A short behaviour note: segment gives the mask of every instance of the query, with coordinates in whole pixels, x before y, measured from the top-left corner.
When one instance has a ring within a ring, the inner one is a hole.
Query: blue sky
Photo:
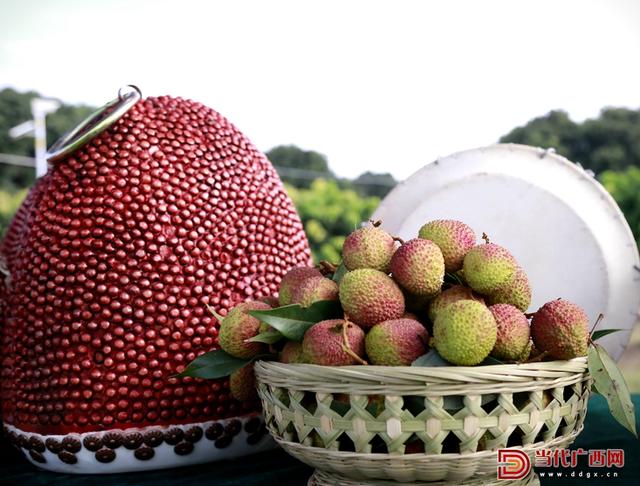
[[[640,74],[640,3],[632,0],[532,1],[269,1],[149,1],[3,0],[0,4],[0,85],[33,90],[68,101],[99,105],[114,97],[119,85],[135,83],[148,95],[167,94],[197,99],[226,115],[264,151],[275,145],[291,143],[326,154],[335,173],[352,177],[365,170],[388,171],[402,179],[438,156],[491,143],[512,128],[553,109],[566,109],[576,121],[596,115],[604,105],[639,107]]]

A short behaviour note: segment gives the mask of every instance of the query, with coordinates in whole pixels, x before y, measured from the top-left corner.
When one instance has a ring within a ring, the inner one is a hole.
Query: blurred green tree
[[[323,154],[313,151],[304,150],[294,145],[281,145],[273,148],[267,152],[266,155],[278,172],[281,178],[284,182],[300,188],[308,188],[314,179],[318,178],[333,179],[336,177],[329,168],[327,159]]]
[[[379,197],[363,197],[353,190],[345,190],[340,188],[336,181],[323,179],[317,179],[311,183],[310,188],[297,188],[287,184],[287,189],[300,215],[308,237],[314,258],[316,262],[323,259],[338,263],[341,259],[341,248],[345,237],[362,222],[367,220],[379,204]]]
[[[34,143],[33,138],[29,137],[14,139],[10,137],[9,130],[18,124],[32,119],[31,106],[31,99],[42,96],[38,93],[33,91],[22,93],[10,88],[6,88],[0,91],[0,153],[4,153],[28,156],[34,156]],[[47,128],[47,141],[49,146],[67,131],[89,115],[94,109],[88,106],[63,104],[57,111],[49,115],[46,120]],[[29,167],[23,167],[4,164],[0,164],[0,187],[9,190],[20,189],[30,186],[34,180],[34,169]]]
[[[525,144],[546,148],[553,147],[560,154],[575,162],[579,162],[584,167],[593,171],[597,174],[606,170],[621,170],[631,166],[640,166],[640,110],[633,110],[625,108],[604,108],[598,117],[586,120],[579,124],[572,121],[565,111],[552,111],[546,115],[532,120],[523,126],[516,128],[501,138],[499,142],[509,142]]]
[[[360,175],[352,181],[353,188],[360,194],[364,196],[373,196],[381,198],[385,197],[395,186],[397,182],[393,176],[389,173],[375,173],[368,171]]]
[[[640,245],[640,167],[629,167],[623,171],[606,171],[599,175],[604,186],[617,202],[624,214],[639,245]]]

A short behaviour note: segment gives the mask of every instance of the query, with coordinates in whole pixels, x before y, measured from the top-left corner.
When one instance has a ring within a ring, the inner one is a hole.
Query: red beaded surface
[[[282,275],[292,266],[309,264],[310,255],[302,224],[273,167],[242,133],[215,111],[193,101],[161,97],[142,100],[114,125],[71,156],[59,162],[34,186],[12,223],[0,248],[10,273],[6,291],[0,288],[2,373],[0,397],[4,422],[24,430],[52,434],[149,425],[199,422],[237,415],[257,405],[236,403],[229,395],[227,380],[211,381],[172,377],[198,355],[217,346],[218,323],[205,307],[207,303],[223,314],[240,301],[275,294]]]

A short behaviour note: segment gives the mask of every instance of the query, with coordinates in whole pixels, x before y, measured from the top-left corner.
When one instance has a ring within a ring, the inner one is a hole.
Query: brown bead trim
[[[179,456],[190,455],[195,449],[195,445],[204,438],[218,449],[224,449],[231,445],[235,437],[244,432],[248,446],[256,445],[263,439],[267,432],[262,418],[253,416],[243,420],[231,419],[211,423],[207,426],[192,425],[185,429],[179,426],[174,426],[169,428],[159,427],[145,431],[112,431],[104,433],[96,432],[88,434],[69,435],[63,438],[45,437],[31,433],[20,433],[5,426],[4,431],[11,444],[29,456],[32,461],[42,464],[47,463],[46,450],[55,455],[62,462],[71,466],[78,463],[78,454],[83,448],[92,453],[97,461],[105,464],[113,462],[117,459],[116,449],[123,447],[134,452],[132,456],[141,461],[147,461],[156,456],[155,448],[165,443],[172,446],[174,453]]]

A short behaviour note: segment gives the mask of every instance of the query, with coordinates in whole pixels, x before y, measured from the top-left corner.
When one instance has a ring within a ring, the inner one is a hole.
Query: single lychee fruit
[[[239,401],[252,401],[257,399],[258,395],[256,387],[256,382],[253,363],[249,363],[231,374],[229,378],[229,389],[232,397]]]
[[[390,269],[395,280],[405,289],[411,293],[421,296],[429,296],[438,292],[441,288],[443,282],[445,270],[444,259],[440,248],[434,243],[428,240],[420,239],[413,239],[402,244],[394,254],[391,260]]]
[[[257,310],[267,310],[272,308],[263,302],[255,301],[249,301],[236,305],[221,322],[218,337],[220,347],[229,354],[235,357],[248,359],[266,351],[265,343],[251,342],[246,341],[255,336],[261,332],[261,322],[256,318],[248,314],[248,311]]]
[[[428,340],[428,333],[424,326],[417,320],[402,318],[382,322],[372,327],[367,334],[365,340],[366,353],[372,364],[386,366],[409,366],[417,358],[425,354]]]
[[[500,360],[513,361],[521,360],[526,351],[528,357],[528,352],[530,340],[530,331],[529,322],[523,312],[517,308],[509,304],[496,304],[488,308],[492,313],[497,324],[497,337],[496,342],[491,353],[492,356]]]
[[[302,349],[302,343],[294,341],[287,341],[280,353],[279,361],[283,363],[301,363],[305,362],[304,355]]]
[[[353,354],[363,358],[365,351],[365,335],[363,329],[351,322],[346,322],[341,319],[320,321],[307,330],[303,339],[302,348],[306,361],[313,364],[332,366],[339,366],[357,364],[361,363]],[[343,337],[343,325],[346,325],[347,344]],[[348,347],[352,353],[347,352]]]
[[[539,352],[547,352],[550,358],[566,360],[587,355],[589,332],[589,320],[584,310],[576,304],[566,300],[558,299],[545,304],[534,314],[531,325],[531,333],[535,346]]]
[[[486,306],[479,302],[472,300],[462,300],[450,304],[438,314],[433,327],[433,344],[442,357],[453,364],[470,366],[479,364],[489,355],[495,344],[497,333],[497,325],[492,313]]]
[[[361,268],[372,268],[387,273],[389,272],[389,264],[392,256],[395,250],[395,242],[393,237],[381,228],[376,225],[372,226],[359,228],[348,235],[344,242],[342,251],[343,263],[348,270],[353,270]]]
[[[292,304],[296,291],[306,279],[313,277],[322,277],[321,271],[313,267],[294,267],[287,272],[283,277],[280,283],[279,292],[279,302],[280,306],[283,306]]]
[[[327,300],[338,300],[338,284],[329,278],[316,276],[308,278],[301,283],[300,287],[294,290],[292,296],[292,303],[298,303],[303,307],[308,307],[315,302]]]
[[[339,299],[344,310],[352,321],[363,327],[370,327],[375,324],[386,320],[400,318],[405,310],[403,293],[394,280],[382,272],[372,269],[357,269],[345,274],[339,285]]]
[[[419,231],[419,238],[433,241],[441,250],[444,258],[446,271],[450,273],[456,272],[462,268],[464,258],[466,254],[476,243],[476,236],[473,230],[469,226],[462,222],[454,220],[434,220],[421,227]]]
[[[435,297],[430,303],[428,309],[428,316],[432,323],[436,321],[437,314],[450,304],[462,300],[475,300],[483,304],[484,304],[484,300],[481,296],[477,295],[468,287],[461,285],[455,285],[445,290]]]
[[[482,294],[489,294],[495,291],[508,282],[513,276],[517,269],[517,263],[515,259],[508,250],[498,245],[491,243],[484,243],[476,246],[469,251],[464,259],[463,267],[465,280],[472,289]]]
[[[518,308],[523,312],[526,312],[531,303],[531,299],[532,295],[531,288],[528,278],[522,267],[517,267],[516,271],[510,279],[496,290],[487,296],[487,300],[488,304],[492,305],[500,303],[510,304]]]

